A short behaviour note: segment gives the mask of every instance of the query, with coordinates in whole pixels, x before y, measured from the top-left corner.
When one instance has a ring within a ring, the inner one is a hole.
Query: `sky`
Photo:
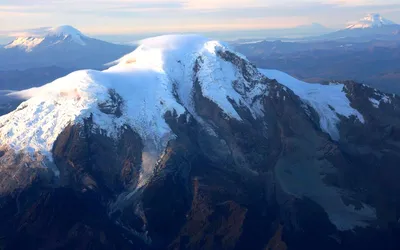
[[[400,23],[400,0],[394,0],[107,0],[0,0],[0,37],[13,36],[26,29],[63,25],[67,24],[76,27],[83,32],[90,35],[108,35],[113,36],[128,34],[189,32],[209,32],[247,30],[281,29],[314,23],[319,23],[334,30],[344,27],[349,23],[359,19],[368,13],[380,13],[385,17],[394,21]]]

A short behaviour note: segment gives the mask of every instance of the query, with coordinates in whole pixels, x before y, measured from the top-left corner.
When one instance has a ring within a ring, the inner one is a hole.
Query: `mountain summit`
[[[348,26],[347,29],[358,29],[375,28],[379,28],[385,26],[396,25],[396,23],[387,19],[383,17],[379,14],[369,14],[357,22]]]
[[[78,30],[71,26],[66,25],[52,28],[43,28],[32,30],[25,35],[17,38],[9,44],[5,46],[6,49],[17,48],[30,52],[39,46],[44,47],[48,47],[56,45],[61,43],[72,42],[79,45],[84,46],[87,44],[84,41],[87,37]]]
[[[392,250],[388,246],[400,246],[397,229],[400,209],[400,168],[400,98],[351,82],[320,84],[308,84],[279,71],[259,69],[244,57],[223,43],[195,35],[153,37],[143,41],[137,49],[116,61],[114,66],[104,71],[88,70],[78,71],[39,88],[31,89],[13,94],[27,99],[14,111],[0,118],[0,249],[206,249],[294,249],[326,249],[337,250],[370,249]]]

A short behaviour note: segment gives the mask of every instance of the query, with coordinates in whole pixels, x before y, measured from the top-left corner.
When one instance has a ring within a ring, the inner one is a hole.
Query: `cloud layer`
[[[289,27],[316,22],[332,27],[342,27],[346,24],[357,19],[370,12],[379,12],[390,19],[400,23],[400,2],[396,0],[269,0],[112,0],[0,0],[0,34],[16,35],[15,31],[38,27],[56,26],[66,24],[70,24],[78,27],[87,33],[99,34],[104,33],[110,34],[129,33],[154,32],[209,31],[243,29],[264,29]]]

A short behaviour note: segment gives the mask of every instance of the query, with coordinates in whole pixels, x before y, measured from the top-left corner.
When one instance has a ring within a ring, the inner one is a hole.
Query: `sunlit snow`
[[[131,126],[141,137],[148,146],[149,150],[161,153],[166,144],[174,135],[164,120],[164,116],[167,111],[175,112],[178,116],[187,111],[195,116],[192,97],[195,74],[193,69],[198,58],[202,58],[201,68],[198,74],[201,89],[204,96],[217,104],[229,116],[236,119],[241,119],[228,99],[249,106],[232,87],[232,81],[237,79],[238,75],[233,64],[227,62],[216,56],[216,51],[228,49],[219,42],[209,40],[204,37],[193,35],[183,36],[165,36],[148,39],[142,42],[138,49],[122,58],[111,68],[102,72],[92,70],[78,71],[44,86],[15,93],[12,94],[29,100],[21,104],[17,110],[0,118],[0,136],[1,142],[11,146],[14,150],[27,150],[31,152],[40,152],[46,155],[51,159],[51,151],[56,138],[65,128],[69,124],[79,122],[93,114],[94,123],[111,136],[116,136],[119,128],[126,124]],[[113,89],[124,99],[123,116],[117,117],[103,113],[98,109],[98,104],[109,100],[109,89]],[[259,86],[255,89],[265,92],[265,87]]]
[[[276,80],[290,89],[303,100],[302,101],[311,106],[319,115],[321,129],[330,135],[332,139],[339,140],[339,136],[338,125],[340,121],[339,114],[345,117],[356,116],[360,122],[364,123],[364,118],[358,111],[351,107],[350,102],[345,93],[343,84],[334,84],[328,85],[312,84],[301,81],[283,72],[276,70],[264,69],[260,69],[261,72],[265,74],[268,78]]]

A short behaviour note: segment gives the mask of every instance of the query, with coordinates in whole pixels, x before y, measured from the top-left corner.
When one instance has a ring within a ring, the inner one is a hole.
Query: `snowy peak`
[[[187,113],[197,118],[192,94],[198,86],[201,90],[202,96],[216,104],[230,118],[240,120],[240,116],[232,103],[250,110],[257,102],[253,96],[265,94],[267,90],[266,78],[240,55],[232,52],[224,44],[194,35],[183,35],[181,36],[164,36],[145,40],[135,51],[122,58],[116,65],[105,71],[88,70],[75,72],[42,87],[17,93],[22,99],[30,99],[21,104],[17,110],[0,118],[0,141],[4,142],[15,150],[21,150],[33,153],[39,152],[51,158],[50,153],[57,136],[70,124],[78,124],[90,116],[97,128],[115,137],[123,126],[127,125],[140,135],[147,147],[161,153],[168,142],[174,136],[163,116],[169,111],[179,116]],[[223,52],[235,59],[238,65],[223,57]],[[243,89],[249,90],[249,93],[241,93]],[[243,69],[247,73],[244,77]],[[256,112],[251,113],[256,116]]]
[[[293,90],[303,101],[308,106],[312,108],[319,114],[321,128],[335,140],[340,139],[337,126],[340,121],[338,114],[347,117],[355,116],[361,123],[365,120],[357,111],[351,108],[350,103],[343,91],[343,85],[334,85],[328,86],[303,83],[281,72],[259,70],[243,56],[235,52],[223,43],[195,35],[175,35],[157,37],[144,40],[136,50],[117,61],[114,66],[104,71],[89,70],[76,72],[39,88],[23,91],[15,94],[26,100],[16,111],[0,118],[0,140],[11,146],[17,151],[22,150],[34,153],[38,152],[50,157],[50,153],[57,136],[70,124],[79,124],[88,117],[92,117],[94,123],[99,130],[107,132],[109,136],[116,137],[123,126],[128,125],[147,143],[146,147],[153,148],[160,153],[174,135],[163,117],[169,112],[178,116],[189,115],[202,124],[206,124],[196,110],[196,95],[206,99],[223,111],[225,119],[243,120],[243,112],[253,115],[253,119],[263,118],[265,114],[262,98],[268,96],[270,91],[269,79],[276,79],[280,83]],[[205,129],[212,134],[213,130],[211,125]],[[58,35],[65,35],[63,30],[54,33]]]
[[[9,44],[4,47],[7,49],[18,48],[27,52],[31,52],[32,51],[39,46],[53,46],[65,42],[76,44],[81,46],[85,46],[86,44],[83,40],[87,37],[78,30],[71,26],[65,25],[63,26],[47,28],[42,28],[31,30],[27,32],[22,36],[17,38]]]
[[[385,18],[380,15],[381,14],[369,14],[357,22],[348,26],[347,29],[356,29],[375,28],[379,28],[385,26],[396,25],[396,23]]]
[[[86,44],[82,41],[83,36],[84,37],[85,37],[80,31],[71,26],[65,25],[66,26],[61,26],[53,28],[50,28],[48,32],[47,37],[54,37],[65,38],[63,39],[69,38],[74,42],[83,46]]]

